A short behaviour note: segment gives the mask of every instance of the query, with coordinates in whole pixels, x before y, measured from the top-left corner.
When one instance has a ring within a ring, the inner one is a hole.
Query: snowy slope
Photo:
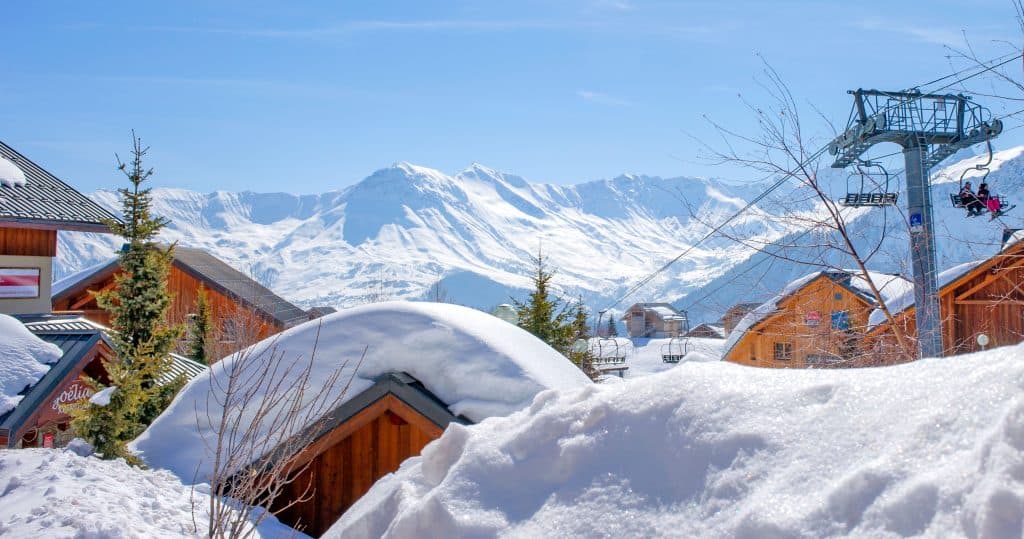
[[[164,238],[207,249],[242,271],[251,274],[287,298],[307,307],[315,305],[351,306],[382,298],[405,299],[424,297],[431,285],[439,280],[450,300],[482,308],[508,302],[508,295],[528,286],[529,258],[541,246],[558,273],[556,285],[568,295],[582,294],[592,305],[606,301],[683,250],[707,231],[701,220],[717,221],[740,207],[758,190],[756,186],[731,186],[715,180],[629,176],[571,186],[535,184],[476,164],[453,176],[404,162],[378,171],[347,189],[317,195],[297,196],[279,193],[199,193],[177,189],[156,189],[153,193],[157,213],[173,221]],[[716,275],[724,263],[746,257],[747,248],[719,239],[700,248],[651,285],[647,293],[660,297],[676,297]],[[118,240],[108,236],[75,233],[61,234],[56,278],[111,256]],[[789,230],[756,213],[736,226],[767,241]],[[104,191],[90,195],[102,205],[117,211],[116,194]]]
[[[289,405],[273,387],[301,388],[304,370],[309,366],[312,389],[301,396],[304,407],[317,399],[334,404],[319,412],[326,413],[369,388],[379,376],[394,372],[407,372],[446,404],[452,413],[477,421],[514,412],[528,405],[537,393],[551,389],[570,389],[592,385],[589,379],[566,358],[528,332],[488,314],[459,305],[395,301],[347,309],[295,327],[259,343],[250,350],[225,358],[187,384],[168,408],[131,446],[149,465],[169,469],[185,481],[210,477],[213,457],[206,442],[215,439],[215,426],[223,416],[237,418],[247,431],[260,433],[256,440],[282,439],[309,425],[300,422],[288,433],[284,427],[273,429],[270,421],[254,422],[259,404],[268,393],[277,398],[273,414]],[[254,395],[244,409],[222,406],[232,372],[237,380],[250,380],[245,389]],[[329,388],[329,395],[316,395],[317,384],[322,384],[341,368],[340,382]],[[263,371],[274,372],[281,385],[259,384],[254,381]],[[273,447],[254,448],[254,460]],[[197,414],[215,420],[197,422]]]
[[[0,451],[0,536],[12,538],[102,538],[107,539],[193,537],[206,537],[209,499],[202,485],[194,491],[168,472],[130,467],[123,460],[107,461],[77,455],[70,450],[23,449]],[[269,538],[307,537],[269,517],[257,528],[255,536]]]
[[[467,428],[454,425],[394,474],[383,478],[334,525],[326,537],[711,537],[760,538],[805,537],[946,537],[1019,538],[1024,528],[1024,345],[947,359],[931,359],[894,367],[844,370],[765,370],[721,362],[687,362],[664,373],[605,386],[597,385],[577,391],[540,393],[528,409]]]

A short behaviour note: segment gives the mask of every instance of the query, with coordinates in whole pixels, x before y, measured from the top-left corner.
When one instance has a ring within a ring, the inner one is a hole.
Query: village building
[[[84,405],[96,391],[89,379],[105,383],[109,382],[103,362],[117,360],[107,329],[91,321],[75,316],[24,315],[17,317],[31,333],[43,341],[57,346],[62,354],[37,383],[25,388],[20,392],[21,398],[16,407],[4,414],[0,414],[0,448],[47,447],[64,447],[74,436],[69,428],[71,418],[70,413],[75,407]],[[201,373],[206,367],[180,356],[172,355],[170,369],[158,382],[169,383],[178,379],[186,381]]]
[[[282,298],[250,277],[237,270],[203,250],[175,245],[168,281],[168,292],[174,297],[166,320],[171,324],[185,324],[187,329],[196,313],[199,290],[205,288],[214,324],[213,335],[215,342],[213,356],[218,358],[296,325],[326,313],[323,309],[311,314]],[[53,284],[52,308],[54,312],[76,312],[88,319],[104,325],[110,325],[110,314],[97,305],[95,292],[112,289],[115,284],[114,277],[120,270],[117,258],[110,260],[74,274]]]
[[[50,311],[50,302],[53,260],[57,254],[57,232],[61,230],[109,233],[109,229],[105,222],[116,219],[113,215],[6,144],[0,141],[0,313],[11,314],[46,313]]]
[[[702,323],[692,329],[683,336],[687,337],[700,338],[725,339],[726,337],[725,327],[721,325]]]
[[[668,303],[636,303],[629,308],[620,319],[625,323],[628,336],[632,338],[668,338],[677,337],[688,331],[688,320],[685,312],[681,312]]]
[[[1024,341],[1024,232],[1009,230],[1002,249],[992,257],[959,265],[940,273],[938,277],[943,354],[947,356],[979,351],[985,348],[1014,344]],[[878,310],[872,313],[869,320],[868,342],[878,364],[891,364],[904,360],[896,344],[894,327],[905,335],[916,350],[915,298],[912,290],[888,302],[895,326]]]
[[[867,284],[856,271],[817,271],[789,283],[779,295],[752,310],[740,320],[730,333],[724,347],[723,360],[751,366],[786,368],[801,368],[830,366],[849,362],[863,355],[863,334],[876,301]],[[911,289],[913,284],[899,276],[871,272],[872,280],[886,301]]]
[[[749,313],[761,305],[761,303],[755,302],[739,303],[730,307],[719,321],[718,325],[723,327],[726,337],[730,334],[739,322]]]

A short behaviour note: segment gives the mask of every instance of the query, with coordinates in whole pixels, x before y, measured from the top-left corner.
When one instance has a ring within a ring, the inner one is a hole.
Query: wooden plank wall
[[[21,256],[41,256],[56,257],[57,235],[57,230],[47,230],[0,227],[0,255]]]
[[[426,444],[433,440],[432,436],[389,411],[385,411],[374,419],[317,456],[299,478],[287,486],[277,504],[300,498],[310,487],[312,496],[309,501],[296,505],[277,515],[281,521],[295,527],[312,536],[319,536],[324,532],[381,477],[396,470],[405,459],[418,455]]]

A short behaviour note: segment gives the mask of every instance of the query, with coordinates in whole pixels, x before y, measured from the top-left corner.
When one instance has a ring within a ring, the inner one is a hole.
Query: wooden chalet
[[[671,305],[667,303],[636,303],[629,308],[621,319],[625,323],[628,336],[635,338],[641,337],[658,338],[666,338],[677,337],[688,331],[688,323],[686,314],[677,310]]]
[[[944,355],[954,355],[978,351],[983,348],[977,338],[984,334],[988,341],[985,348],[1014,344],[1024,341],[1024,237],[1024,233],[1018,232],[999,253],[985,260],[955,267],[939,275],[940,312]],[[867,337],[878,364],[898,363],[901,359],[896,346],[892,325],[879,310],[871,315],[872,326]],[[916,336],[914,297],[912,291],[898,299],[892,307],[896,310],[893,317],[897,328],[913,342]]]
[[[860,277],[846,271],[820,271],[806,276],[793,282],[779,295],[751,311],[739,321],[726,342],[723,360],[753,366],[783,368],[822,367],[846,362],[862,355],[863,333],[876,301],[867,290]],[[911,285],[901,277],[884,274],[873,274],[872,279],[884,295],[902,293]]]
[[[724,326],[705,323],[702,323],[692,329],[683,336],[687,337],[704,338],[721,339],[725,339],[726,333]]]
[[[296,454],[272,454],[271,459],[289,459],[288,467],[294,469],[307,466],[275,501],[274,509],[294,504],[277,515],[281,521],[313,536],[321,535],[380,478],[395,471],[406,458],[419,455],[424,446],[441,435],[451,422],[467,424],[469,420],[452,414],[444,403],[414,378],[404,373],[389,373],[378,378],[373,385],[327,414],[325,420],[310,427],[300,435],[313,441]]]
[[[726,338],[741,320],[752,311],[761,305],[761,303],[751,302],[746,302],[734,305],[728,309],[718,323],[724,328]]]
[[[57,231],[111,232],[105,222],[116,217],[9,146],[0,141],[0,314],[36,314],[49,312],[53,261],[57,253]]]
[[[96,390],[85,377],[105,383],[109,380],[102,362],[117,360],[106,328],[84,318],[72,316],[28,315],[18,317],[29,331],[44,341],[56,345],[64,353],[37,383],[21,391],[22,398],[14,409],[0,416],[0,448],[61,447],[67,444],[73,436],[69,428],[71,410],[84,404]],[[168,383],[181,377],[188,381],[207,368],[181,356],[173,355],[169,372],[158,382]]]
[[[279,296],[259,283],[203,250],[178,246],[174,246],[174,256],[168,278],[168,291],[174,296],[167,321],[172,324],[188,323],[196,312],[196,304],[200,287],[205,288],[215,327],[213,331],[215,342],[214,357],[218,358],[310,319],[310,314]],[[109,325],[109,314],[97,305],[94,293],[114,287],[114,276],[121,270],[115,258],[54,283],[52,307],[54,312],[72,311],[103,325]]]

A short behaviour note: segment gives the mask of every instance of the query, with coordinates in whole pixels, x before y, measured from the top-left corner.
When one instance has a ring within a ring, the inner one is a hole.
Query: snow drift
[[[227,357],[190,382],[156,421],[131,446],[149,465],[169,469],[185,481],[210,477],[212,456],[203,440],[213,441],[213,429],[197,427],[196,415],[209,413],[215,418],[223,415],[223,408],[217,408],[216,399],[207,399],[212,391],[222,392],[229,370],[239,368],[245,372],[264,371],[275,358],[309,358],[314,349],[311,380],[323,381],[348,361],[342,380],[354,377],[341,403],[370,387],[378,376],[391,372],[407,372],[448,405],[451,412],[478,422],[492,416],[506,415],[529,405],[536,394],[548,389],[568,390],[591,384],[588,378],[563,356],[526,331],[483,312],[456,305],[389,301],[346,310],[292,328],[253,347],[249,352]],[[252,424],[252,410],[243,410],[242,424]],[[354,370],[365,347],[366,354],[358,373]],[[282,387],[292,387],[296,384],[287,382]]]
[[[24,396],[19,393],[38,382],[49,370],[49,365],[60,359],[62,352],[57,346],[43,341],[34,335],[17,320],[8,315],[0,314],[0,416],[15,408]]]
[[[209,496],[200,487],[194,491],[168,472],[130,467],[123,460],[109,461],[80,456],[69,450],[24,449],[0,451],[0,536],[15,538],[143,538],[205,536],[208,524]],[[257,537],[306,537],[268,515],[255,531]]]
[[[566,537],[722,537],[755,538],[855,536],[882,537],[911,536],[1021,537],[1024,516],[1024,344],[956,358],[931,359],[893,367],[852,370],[768,370],[717,362],[689,362],[657,375],[613,385],[539,394],[530,407],[508,417],[491,419],[470,428],[454,425],[394,474],[383,478],[327,533],[327,537]]]

